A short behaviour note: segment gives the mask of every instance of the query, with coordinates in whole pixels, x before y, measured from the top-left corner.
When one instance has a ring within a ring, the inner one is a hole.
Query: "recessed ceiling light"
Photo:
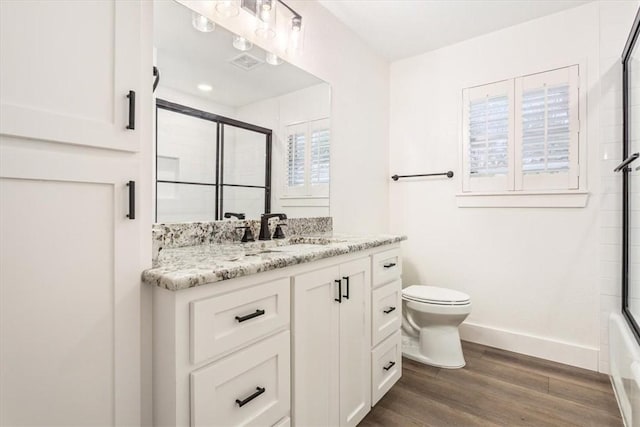
[[[206,92],[210,92],[213,88],[211,85],[203,83],[199,84],[198,84],[197,88],[201,91]]]

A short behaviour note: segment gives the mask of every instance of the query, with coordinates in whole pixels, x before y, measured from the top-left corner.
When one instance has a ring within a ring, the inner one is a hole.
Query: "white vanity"
[[[214,271],[204,265],[204,248],[181,248],[166,258],[174,261],[191,253],[197,261],[191,265],[180,265],[173,269],[164,265],[145,272],[145,281],[159,285],[154,288],[153,379],[154,425],[199,426],[224,425],[296,425],[355,426],[401,376],[401,278],[400,236],[377,236],[370,238],[343,238],[314,243],[269,242],[274,246],[246,250],[247,255],[226,255],[228,259],[238,258],[213,267],[221,270],[204,281],[203,271]],[[204,284],[214,276],[218,282]],[[225,281],[226,275],[241,275]]]

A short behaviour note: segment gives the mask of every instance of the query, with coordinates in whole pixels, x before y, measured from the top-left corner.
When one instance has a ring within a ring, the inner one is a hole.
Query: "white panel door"
[[[138,163],[136,158],[124,156],[105,157],[100,149],[69,150],[62,144],[29,142],[0,135],[0,371],[1,375],[0,418],[2,425],[137,425],[140,421],[140,295],[139,220],[129,220],[127,181],[137,177]]]
[[[339,311],[340,307],[337,281],[340,269],[336,266],[300,275],[294,277],[293,290],[293,383],[294,387],[293,404],[293,412],[294,426],[339,426],[339,358]]]
[[[340,309],[340,426],[356,426],[371,409],[371,360],[370,356],[371,344],[371,316],[370,303],[371,297],[370,282],[370,258],[363,258],[339,265],[343,294]]]
[[[20,1],[10,0],[0,2],[0,133],[21,137],[129,151],[138,151],[140,144],[140,123],[135,123],[135,129],[129,129],[129,91],[134,91],[140,99],[142,33],[140,27],[142,7],[141,1],[120,1],[112,0],[90,1],[61,0],[51,1]],[[140,110],[141,98],[132,108]]]

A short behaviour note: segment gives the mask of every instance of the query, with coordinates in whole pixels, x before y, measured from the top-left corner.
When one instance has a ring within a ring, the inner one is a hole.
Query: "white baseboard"
[[[465,322],[460,327],[460,335],[462,340],[468,341],[502,349],[545,359],[582,368],[598,371],[599,348],[591,347],[511,331]]]

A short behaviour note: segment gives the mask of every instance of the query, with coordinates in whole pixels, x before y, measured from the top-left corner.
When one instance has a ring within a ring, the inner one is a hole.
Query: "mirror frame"
[[[629,175],[623,168],[622,173],[623,178],[622,199],[622,269],[622,312],[634,334],[636,339],[640,344],[640,325],[629,309],[628,301],[629,291],[629,233],[630,229],[629,222]],[[631,144],[630,137],[630,117],[629,70],[628,63],[640,36],[640,8],[636,16],[622,55],[623,82],[623,130],[622,159],[628,159]]]

